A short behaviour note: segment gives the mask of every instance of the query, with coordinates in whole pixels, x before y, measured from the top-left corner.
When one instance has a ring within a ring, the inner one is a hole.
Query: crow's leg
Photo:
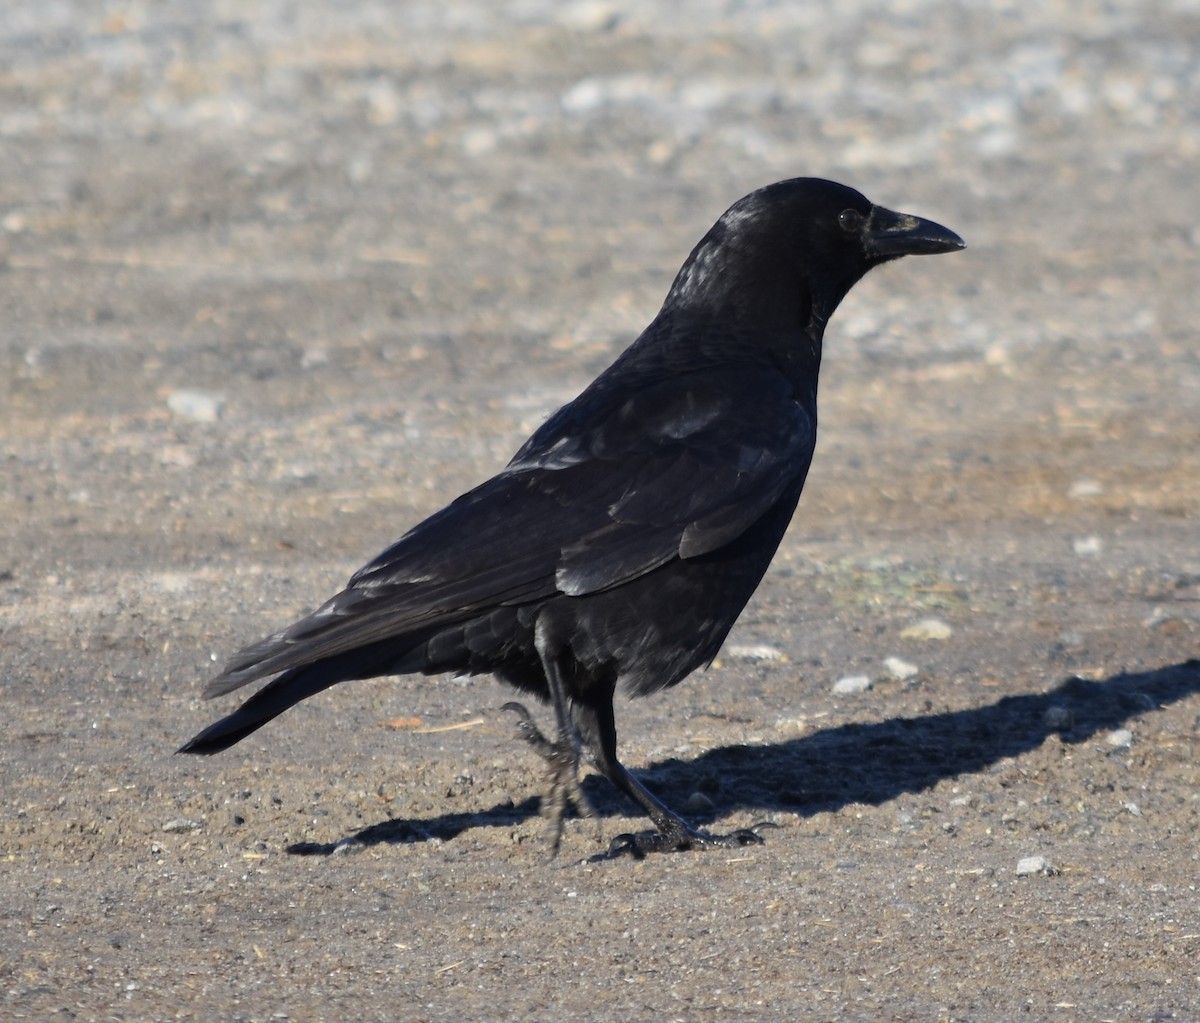
[[[762,843],[764,839],[757,833],[761,828],[776,826],[766,823],[716,836],[693,828],[667,807],[629,773],[617,760],[615,723],[611,695],[608,699],[592,704],[575,706],[575,715],[584,741],[592,754],[595,767],[614,784],[642,807],[658,831],[619,835],[611,841],[606,857],[611,858],[627,853],[639,858],[650,852],[669,852],[709,848],[728,848]]]
[[[573,718],[560,647],[552,640],[546,618],[542,615],[535,628],[535,641],[547,680],[557,724],[557,738],[552,741],[543,734],[524,705],[514,702],[505,703],[502,709],[518,714],[518,732],[549,765],[551,783],[545,811],[550,821],[550,844],[549,857],[554,857],[559,850],[565,816],[570,805],[574,804],[581,817],[594,817],[595,813],[580,784],[579,774],[582,746],[579,733]]]
[[[554,858],[559,849],[567,808],[573,803],[581,817],[594,817],[594,811],[579,782],[578,773],[580,757],[580,744],[573,728],[553,742],[545,737],[524,705],[515,701],[505,702],[502,709],[518,714],[518,734],[529,743],[548,765],[551,783],[544,814],[550,819],[550,846],[548,858]]]

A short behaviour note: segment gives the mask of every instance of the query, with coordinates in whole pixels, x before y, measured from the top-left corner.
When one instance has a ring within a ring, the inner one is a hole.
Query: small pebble
[[[1043,714],[1043,724],[1046,729],[1053,731],[1062,731],[1070,729],[1074,723],[1074,716],[1070,709],[1061,705],[1050,705]]]
[[[952,627],[942,620],[934,618],[926,618],[904,629],[900,634],[903,639],[932,640],[945,640],[951,637],[953,633]]]
[[[1143,626],[1152,629],[1187,629],[1189,618],[1172,612],[1161,606],[1153,608],[1152,613],[1143,620]],[[1184,599],[1194,599],[1189,597]]]
[[[352,837],[348,837],[340,840],[336,843],[332,851],[332,855],[346,855],[361,851],[367,847],[364,842]]]
[[[1077,538],[1073,542],[1073,548],[1076,555],[1082,557],[1099,555],[1103,549],[1103,543],[1100,537],[1093,535]]]
[[[916,676],[919,672],[918,666],[895,656],[884,659],[884,667],[893,678],[903,681]]]
[[[167,407],[177,416],[197,422],[212,423],[218,420],[224,400],[218,395],[191,389],[176,389],[167,396]]]
[[[1118,749],[1122,749],[1130,747],[1133,742],[1133,734],[1131,730],[1124,728],[1114,730],[1106,736],[1106,742],[1111,746]]]
[[[165,466],[171,466],[181,468],[192,468],[196,463],[195,457],[185,445],[179,444],[169,444],[162,448],[160,454],[160,463]]]
[[[872,688],[872,680],[867,675],[847,676],[839,679],[832,685],[832,692],[839,695],[854,694],[864,692]]]
[[[1046,857],[1038,855],[1022,857],[1018,862],[1016,869],[1016,876],[1027,876],[1036,875],[1053,876],[1059,872]]]
[[[177,818],[166,821],[162,826],[161,831],[168,833],[179,833],[200,830],[203,826],[203,822],[198,820],[185,818]]]
[[[1096,481],[1091,479],[1081,479],[1073,482],[1069,488],[1068,495],[1071,498],[1078,498],[1099,496],[1104,494],[1104,489],[1102,485]]]
[[[684,804],[684,811],[690,814],[699,815],[710,813],[714,808],[714,804],[712,800],[702,792],[698,791],[693,791]]]
[[[777,648],[767,645],[735,645],[727,648],[727,654],[731,657],[761,661],[783,661],[787,659],[782,651]]]

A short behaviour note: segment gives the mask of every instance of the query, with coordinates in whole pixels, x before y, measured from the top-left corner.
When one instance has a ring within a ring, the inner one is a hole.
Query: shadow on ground
[[[1200,690],[1200,660],[1193,660],[1143,673],[1120,674],[1100,682],[1071,677],[1049,692],[1005,697],[985,707],[863,724],[853,723],[777,743],[753,746],[738,745],[715,748],[688,762],[670,758],[639,772],[641,780],[670,806],[681,806],[698,790],[714,805],[705,821],[743,810],[813,813],[834,811],[851,803],[878,805],[907,792],[920,792],[945,779],[977,772],[996,762],[1037,748],[1053,733],[1072,745],[1120,726],[1144,712],[1174,703]],[[517,805],[498,805],[481,812],[448,814],[424,820],[391,819],[374,824],[332,843],[297,843],[287,850],[296,855],[326,855],[347,846],[449,839],[470,828],[511,826],[539,814],[540,800],[534,796]],[[608,817],[632,810],[603,778],[592,775],[582,785],[598,814]]]

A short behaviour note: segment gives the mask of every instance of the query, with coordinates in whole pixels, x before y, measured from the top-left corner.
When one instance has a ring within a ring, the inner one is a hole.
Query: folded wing
[[[693,558],[721,548],[754,524],[781,498],[798,494],[812,455],[816,425],[791,394],[782,376],[767,367],[673,375],[612,397],[603,389],[589,390],[554,416],[523,446],[506,469],[412,529],[352,577],[346,588],[308,617],[238,653],[204,691],[213,697],[262,677],[408,633],[419,634],[474,617],[496,606],[537,603],[558,593],[580,596],[620,585],[678,558]]]

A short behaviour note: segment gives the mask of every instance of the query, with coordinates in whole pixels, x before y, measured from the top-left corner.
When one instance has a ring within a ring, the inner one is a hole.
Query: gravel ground
[[[0,706],[7,736],[0,749],[0,1018],[47,1020],[920,1020],[1195,1021],[1200,1011],[1200,353],[1196,344],[1200,127],[1200,15],[1191,0],[978,5],[850,0],[840,3],[90,3],[62,0],[7,9],[0,30]],[[837,178],[887,205],[935,217],[968,239],[967,253],[888,266],[854,290],[828,331],[820,444],[801,510],[769,576],[715,666],[665,696],[618,706],[624,760],[667,799],[718,829],[774,821],[762,848],[596,863],[588,859],[637,820],[600,779],[586,779],[601,820],[571,824],[558,862],[542,863],[541,772],[498,708],[509,694],[492,680],[377,680],[330,690],[214,760],[171,757],[172,749],[226,708],[197,700],[213,662],[318,603],[383,544],[503,463],[529,430],[605,365],[653,315],[685,253],[730,202],[758,185],[800,173]]]

